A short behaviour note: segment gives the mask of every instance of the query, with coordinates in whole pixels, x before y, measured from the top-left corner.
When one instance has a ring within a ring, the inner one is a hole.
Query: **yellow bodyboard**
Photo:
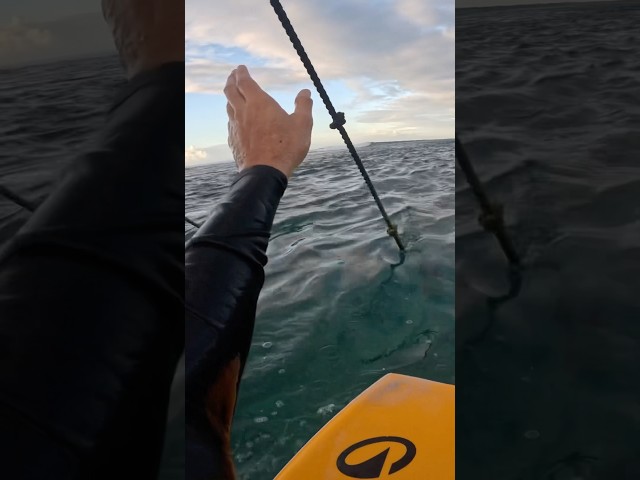
[[[275,480],[342,480],[363,479],[390,480],[455,480],[455,386],[397,374],[388,374],[367,389],[344,408],[305,445],[277,476]]]

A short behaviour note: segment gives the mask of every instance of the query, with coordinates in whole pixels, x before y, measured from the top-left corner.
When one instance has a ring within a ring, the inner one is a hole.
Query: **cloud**
[[[0,27],[0,55],[14,54],[17,52],[28,52],[45,48],[51,44],[52,36],[49,30],[23,24],[22,20],[17,17],[13,17],[8,26]]]
[[[185,151],[185,165],[190,166],[209,163],[233,162],[233,157],[228,145],[216,145],[206,148],[197,148],[193,146],[189,146]]]
[[[467,8],[486,7],[507,6],[534,5],[545,4],[574,3],[608,1],[616,1],[614,0],[459,0],[456,2],[457,8]]]
[[[221,94],[229,74],[238,64],[212,58],[192,58],[187,61],[185,80],[185,92],[190,93],[200,93]],[[309,82],[308,77],[300,72],[293,73],[289,70],[281,67],[255,67],[251,66],[251,74],[260,79],[261,83],[271,90],[285,90],[294,85],[299,85]]]
[[[391,119],[401,128],[415,127],[425,138],[427,128],[420,113],[436,115],[447,119],[451,135],[453,130],[454,95],[455,13],[453,0],[293,0],[282,3],[330,95],[332,91],[327,85],[333,82],[345,85],[352,94],[348,107],[357,110],[356,119],[371,123],[384,123]],[[220,94],[228,74],[236,65],[239,58],[247,64],[266,90],[295,90],[310,84],[308,76],[268,2],[238,0],[221,4],[203,0],[186,0],[186,45],[187,61],[186,84],[187,92]]]
[[[448,94],[443,94],[437,93],[433,95],[422,93],[412,94],[399,98],[393,100],[381,108],[367,110],[357,117],[358,121],[364,123],[402,123],[407,122],[419,124],[427,122],[429,119],[439,121],[445,121],[453,119],[453,109],[449,107],[453,100],[454,92]]]
[[[420,88],[431,80],[447,78],[453,83],[454,43],[451,34],[454,23],[453,1],[448,9],[437,5],[448,4],[439,0],[402,0],[394,1],[366,0],[330,0],[319,2],[306,0],[285,5],[290,11],[290,17],[323,80],[353,78],[358,77],[387,82],[398,82],[405,86]],[[265,83],[275,78],[290,85],[296,85],[299,81],[307,79],[307,75],[268,3],[240,0],[227,4],[222,12],[219,6],[202,0],[188,0],[186,25],[188,69],[187,76],[192,78],[192,73],[202,74],[203,60],[208,61],[208,85],[216,85],[211,91],[218,93],[230,70],[235,65],[206,47],[215,44],[240,48],[264,64],[262,69],[265,74],[270,70],[271,74]],[[204,58],[203,53],[212,55]]]
[[[50,61],[60,59],[76,58],[111,53],[115,53],[114,43],[109,30],[100,13],[87,13],[62,18],[57,20],[41,23],[29,23],[16,17],[7,26],[0,26],[0,65],[16,65]]]
[[[206,150],[202,149],[197,149],[193,146],[191,146],[185,150],[185,164],[189,164],[206,163],[207,157],[208,156]]]

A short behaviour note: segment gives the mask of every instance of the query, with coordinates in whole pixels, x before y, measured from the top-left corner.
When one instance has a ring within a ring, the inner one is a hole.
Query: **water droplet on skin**
[[[268,417],[256,417],[254,420],[255,423],[263,423],[268,421]]]
[[[279,413],[276,411],[275,411],[271,412],[272,417],[273,416],[275,416]]]
[[[278,372],[278,374],[283,374],[285,373],[285,369],[280,369]]]
[[[406,321],[405,323],[409,325],[413,324],[413,320],[409,320],[411,319],[407,320]]]
[[[267,349],[271,348],[273,344],[271,343],[273,342],[264,342],[262,345],[263,348]]]
[[[280,400],[277,400],[275,403],[276,407],[278,408],[282,408],[284,406],[284,402]]]
[[[534,440],[539,438],[540,437],[540,433],[536,430],[529,430],[524,433],[524,437],[530,440]]]

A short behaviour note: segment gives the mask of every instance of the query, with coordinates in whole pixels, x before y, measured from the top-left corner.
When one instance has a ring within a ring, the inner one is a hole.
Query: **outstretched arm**
[[[184,48],[183,1],[161,1],[161,8],[147,0],[115,0],[103,2],[118,38],[128,35],[146,40],[121,56],[131,80],[120,93],[89,152],[75,160],[60,184],[24,226],[0,258],[0,442],[2,446],[3,477],[15,479],[122,478],[155,479],[162,447],[169,388],[183,344],[182,306],[184,297],[183,254],[184,62],[172,52],[156,50],[149,42],[158,35]],[[146,23],[152,7],[155,20],[164,19],[161,30]],[[117,19],[109,15],[117,10]]]
[[[239,66],[229,77],[224,91],[228,99],[229,142],[240,172],[224,200],[216,206],[209,218],[187,245],[185,261],[186,289],[185,309],[186,327],[186,380],[187,476],[189,480],[217,478],[234,478],[230,447],[230,429],[240,378],[248,355],[254,325],[257,300],[264,281],[264,267],[267,262],[266,251],[275,214],[289,177],[306,156],[310,145],[312,124],[310,91],[304,90],[297,95],[295,112],[289,115],[252,80],[245,66]]]

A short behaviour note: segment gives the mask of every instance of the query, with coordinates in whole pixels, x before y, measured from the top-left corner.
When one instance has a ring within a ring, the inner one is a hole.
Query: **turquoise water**
[[[369,193],[347,150],[313,152],[291,180],[276,217],[269,249],[265,284],[260,298],[252,349],[242,383],[233,431],[233,447],[240,478],[253,480],[272,479],[297,450],[349,401],[386,373],[396,372],[454,384],[454,161],[452,140],[374,143],[358,149],[392,220],[397,224],[408,249],[403,263]],[[185,169],[187,213],[194,219],[203,221],[209,208],[224,194],[234,175],[234,164],[218,164]],[[186,237],[193,232],[186,226]]]
[[[478,205],[462,175],[457,175],[456,216],[456,335],[457,343],[456,454],[458,479],[489,480],[639,479],[640,388],[638,370],[640,363],[640,302],[638,297],[640,210],[640,137],[637,133],[640,120],[640,58],[637,54],[640,2],[594,2],[573,4],[456,10],[456,128],[492,201],[504,204],[506,225],[523,262],[519,289],[513,298],[496,301],[510,289],[505,260],[494,238],[482,230],[477,221]]]

